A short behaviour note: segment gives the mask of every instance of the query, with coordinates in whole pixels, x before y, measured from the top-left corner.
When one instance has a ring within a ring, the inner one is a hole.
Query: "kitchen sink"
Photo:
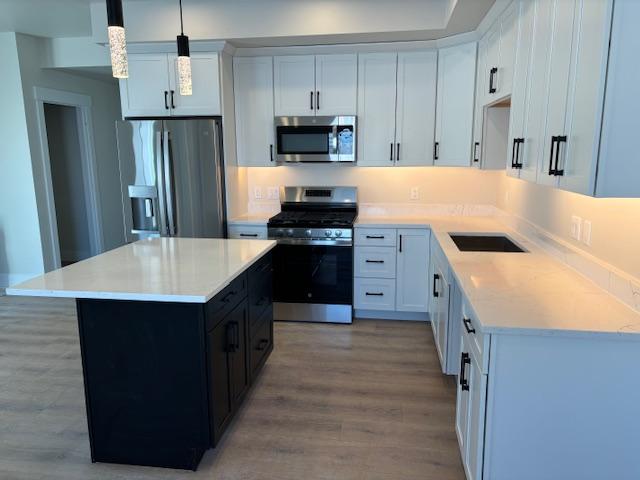
[[[469,252],[502,252],[519,253],[526,251],[512,241],[507,237],[503,235],[467,235],[451,234],[449,235],[460,251]]]

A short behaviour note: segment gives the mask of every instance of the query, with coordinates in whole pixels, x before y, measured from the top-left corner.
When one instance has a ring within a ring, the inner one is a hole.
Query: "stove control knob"
[[[312,235],[312,231],[311,229],[307,229],[305,232],[305,233],[307,237],[311,237]]]
[[[337,237],[341,237],[343,232],[341,230],[337,230],[335,233],[335,234]]]
[[[330,230],[325,230],[325,235],[326,237],[330,237],[332,235],[332,231]]]
[[[294,233],[293,229],[288,229],[286,232],[287,236],[292,237]]]

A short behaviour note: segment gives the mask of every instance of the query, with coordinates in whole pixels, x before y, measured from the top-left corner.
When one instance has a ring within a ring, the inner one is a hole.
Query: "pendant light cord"
[[[182,0],[179,0],[180,14],[181,33],[183,35],[184,35],[183,22],[183,15],[182,4]]]

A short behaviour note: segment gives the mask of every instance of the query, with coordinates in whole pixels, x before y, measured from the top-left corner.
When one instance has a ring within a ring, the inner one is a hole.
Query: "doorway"
[[[102,229],[91,116],[91,100],[88,96],[67,92],[35,88],[41,145],[42,166],[44,175],[42,188],[46,203],[41,224],[43,228],[43,248],[46,271],[62,267],[101,253],[103,249]]]

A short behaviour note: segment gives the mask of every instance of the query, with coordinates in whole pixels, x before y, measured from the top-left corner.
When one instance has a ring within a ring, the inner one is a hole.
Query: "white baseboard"
[[[398,321],[422,321],[426,322],[429,321],[429,314],[425,312],[404,312],[386,311],[364,310],[354,310],[354,318],[369,319],[400,320]]]
[[[18,274],[0,273],[0,288],[6,288],[13,285],[26,281],[41,274],[42,273],[22,274]]]

